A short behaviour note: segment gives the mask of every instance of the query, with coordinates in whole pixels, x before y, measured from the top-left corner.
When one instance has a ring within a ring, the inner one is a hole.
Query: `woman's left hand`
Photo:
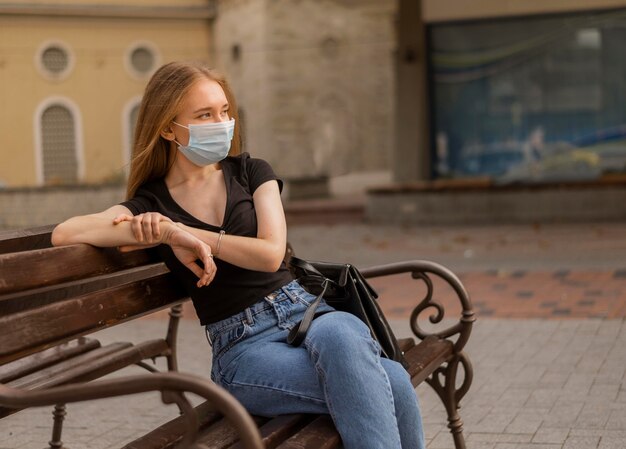
[[[116,225],[122,222],[127,221],[131,223],[131,229],[135,238],[140,243],[143,248],[146,245],[158,244],[161,239],[161,234],[160,223],[164,221],[166,222],[173,223],[171,219],[157,212],[149,212],[133,216],[125,214],[121,214],[114,218],[113,224]]]

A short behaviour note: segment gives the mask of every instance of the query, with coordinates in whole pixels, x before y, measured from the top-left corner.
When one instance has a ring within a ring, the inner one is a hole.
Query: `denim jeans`
[[[314,320],[302,345],[296,348],[286,343],[287,333],[301,318],[314,296],[307,292],[294,280],[242,312],[221,321],[206,326],[207,337],[212,344],[213,354],[212,379],[231,393],[254,415],[271,416],[292,413],[309,413],[330,414],[341,436],[345,449],[425,449],[421,417],[416,394],[405,369],[398,363],[381,357],[379,344],[372,339],[368,327],[352,314],[336,311],[320,316]],[[335,310],[323,302],[318,308],[319,312]]]

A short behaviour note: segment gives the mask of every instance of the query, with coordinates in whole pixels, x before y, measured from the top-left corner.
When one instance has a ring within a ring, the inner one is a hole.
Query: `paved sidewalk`
[[[469,449],[626,449],[626,275],[626,227],[622,224],[432,228],[375,227],[360,225],[292,226],[289,238],[299,256],[322,260],[326,254],[341,254],[343,259],[361,266],[412,258],[440,261],[458,273],[472,296],[479,316],[467,349],[475,369],[474,382],[460,409]],[[179,414],[174,406],[163,406],[157,393],[69,406],[64,435],[68,448],[116,448]],[[51,408],[24,411],[0,421],[0,448],[42,448],[50,438]],[[407,314],[419,295],[409,277],[376,284],[382,297],[395,299],[383,303],[399,336],[409,335]],[[180,335],[180,370],[209,375],[210,355],[202,330],[193,319],[183,320]],[[429,449],[445,449],[454,447],[446,426],[445,411],[428,385],[417,388],[422,406]],[[167,322],[159,318],[141,320],[99,333],[102,342],[123,340],[138,341],[150,335],[164,335]],[[115,376],[144,372],[132,367]]]

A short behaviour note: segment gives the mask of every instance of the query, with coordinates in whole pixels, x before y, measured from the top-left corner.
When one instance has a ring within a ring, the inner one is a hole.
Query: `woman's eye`
[[[221,115],[224,117],[228,117],[229,115],[229,110],[225,110],[221,112]]]
[[[200,118],[205,119],[212,117],[210,116],[212,115],[208,112],[203,114],[200,117]]]

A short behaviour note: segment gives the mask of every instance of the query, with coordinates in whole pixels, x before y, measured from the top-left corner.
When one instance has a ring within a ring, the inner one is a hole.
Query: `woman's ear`
[[[171,127],[168,126],[168,127],[162,130],[160,134],[163,138],[169,141],[174,141],[175,137],[175,135],[172,130]]]

